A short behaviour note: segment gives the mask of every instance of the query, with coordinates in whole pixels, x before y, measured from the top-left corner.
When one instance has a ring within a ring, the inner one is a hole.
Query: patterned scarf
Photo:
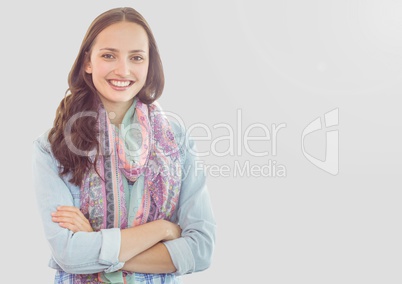
[[[90,169],[84,178],[80,191],[81,210],[88,219],[94,231],[110,228],[125,228],[140,225],[153,220],[162,219],[168,220],[173,214],[178,203],[181,183],[181,171],[179,147],[175,140],[172,129],[168,120],[157,103],[146,105],[136,98],[132,105],[125,115],[123,122],[119,130],[111,124],[105,109],[101,106],[99,110],[98,125],[100,132],[100,153],[95,168]],[[142,175],[144,175],[144,190],[138,212],[133,222],[129,225],[126,204],[126,196],[123,179],[125,176],[130,186]],[[89,275],[83,276],[88,281]]]

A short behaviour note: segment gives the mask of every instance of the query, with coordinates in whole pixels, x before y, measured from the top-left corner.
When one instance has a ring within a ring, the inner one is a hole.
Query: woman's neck
[[[110,120],[110,122],[116,126],[119,126],[122,122],[125,115],[127,111],[130,107],[133,102],[132,99],[130,102],[126,102],[117,104],[115,103],[111,104],[107,102],[103,102],[103,104]]]
[[[108,116],[110,121],[113,125],[118,126],[122,123],[124,116],[124,114],[122,113],[117,112],[113,111],[108,111],[107,109]]]

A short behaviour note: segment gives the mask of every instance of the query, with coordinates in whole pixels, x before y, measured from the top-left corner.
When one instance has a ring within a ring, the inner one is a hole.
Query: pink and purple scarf
[[[105,109],[100,107],[98,119],[98,124],[100,135],[100,153],[96,165],[96,170],[93,168],[89,170],[84,178],[80,192],[81,211],[89,220],[94,231],[111,228],[126,228],[140,225],[153,220],[162,219],[169,220],[175,211],[179,198],[181,183],[181,169],[179,147],[175,139],[170,123],[157,103],[147,105],[135,98],[131,108],[127,111],[120,129],[111,124]],[[123,178],[127,178],[128,184],[133,184],[142,174],[144,178],[144,191],[137,215],[131,223],[128,222],[125,188],[123,182]],[[85,275],[87,280],[89,275]]]

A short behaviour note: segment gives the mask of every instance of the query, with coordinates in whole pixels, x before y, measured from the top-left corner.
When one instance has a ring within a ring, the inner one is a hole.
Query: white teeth
[[[110,83],[115,86],[118,87],[126,87],[130,85],[130,81],[122,81],[110,80]]]

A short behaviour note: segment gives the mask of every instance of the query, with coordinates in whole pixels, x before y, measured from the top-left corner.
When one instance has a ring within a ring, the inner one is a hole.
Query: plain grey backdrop
[[[402,264],[401,197],[402,144],[400,99],[402,88],[402,2],[389,0],[283,1],[161,1],[96,1],[92,0],[46,1],[6,1],[1,6],[1,82],[3,135],[1,140],[2,158],[2,257],[6,264],[1,267],[11,277],[37,283],[52,283],[54,271],[47,267],[50,251],[46,242],[37,210],[31,175],[32,141],[51,126],[57,106],[67,88],[67,76],[88,26],[97,15],[108,9],[121,6],[133,6],[147,19],[157,39],[166,74],[166,87],[160,102],[164,109],[178,114],[188,127],[195,125],[194,134],[205,138],[209,128],[211,139],[199,140],[199,148],[211,152],[202,159],[208,170],[208,185],[218,225],[216,248],[212,265],[208,270],[184,277],[183,283],[273,283],[278,284],[311,283],[402,283],[400,268]],[[317,159],[325,160],[327,130],[340,135],[335,144],[338,155],[337,174],[331,174],[316,166],[305,157],[303,150]],[[249,136],[262,137],[275,126],[284,125],[274,141],[262,138],[258,141],[239,140],[250,125],[259,125],[249,131]],[[317,118],[322,118],[322,129],[306,135],[304,149],[301,143],[302,131]],[[333,110],[338,110],[337,123],[326,130],[324,115]],[[267,171],[269,163],[282,171],[283,176],[275,176]],[[259,157],[247,152],[246,145],[255,152],[270,152]]]

